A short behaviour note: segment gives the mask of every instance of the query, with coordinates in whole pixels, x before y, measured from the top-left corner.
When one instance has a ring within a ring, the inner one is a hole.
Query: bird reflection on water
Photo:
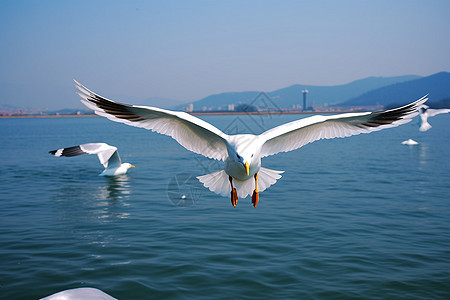
[[[99,199],[104,200],[114,200],[123,199],[129,197],[130,193],[130,186],[129,177],[126,175],[119,175],[117,176],[112,176],[104,177],[105,181],[105,185],[98,187],[98,191],[96,195]]]
[[[123,219],[129,217],[129,213],[123,212],[122,208],[130,205],[126,201],[129,197],[131,193],[130,188],[130,184],[128,175],[123,175],[104,177],[105,185],[99,185],[95,194],[94,195],[96,205],[100,210],[98,213],[98,218],[119,218]]]
[[[95,176],[95,180],[89,181],[82,179],[65,180],[58,189],[56,195],[56,202],[62,213],[64,219],[68,218],[77,221],[89,219],[124,218],[129,218],[129,213],[123,210],[130,205],[125,201],[129,198],[131,191],[130,179],[128,175],[118,175],[120,176],[100,177]],[[85,212],[91,212],[88,216]]]

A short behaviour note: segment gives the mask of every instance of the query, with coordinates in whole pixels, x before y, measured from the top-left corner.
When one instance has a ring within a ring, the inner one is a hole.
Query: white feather
[[[229,175],[223,170],[197,177],[202,184],[211,191],[223,196],[229,196],[231,191],[231,186],[229,180]],[[275,184],[278,179],[282,177],[280,174],[284,172],[265,168],[261,167],[258,173],[258,188],[259,192],[262,192],[272,185]],[[252,194],[255,188],[253,177],[243,181],[235,179],[233,180],[233,184],[236,189],[238,193],[238,198],[244,198]]]
[[[117,151],[117,147],[109,145],[105,143],[87,143],[85,144],[79,145],[82,151],[88,154],[93,154],[97,155],[101,163],[105,168],[110,167],[117,167],[121,165],[121,160],[119,156]]]

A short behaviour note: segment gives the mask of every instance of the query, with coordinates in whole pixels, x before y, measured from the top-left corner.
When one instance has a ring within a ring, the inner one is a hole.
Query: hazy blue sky
[[[393,76],[411,74],[427,76],[437,72],[450,70],[450,0],[437,1],[392,0],[384,1],[241,1],[0,1],[0,34],[1,44],[0,67],[0,104],[48,108],[81,107],[72,84],[73,77],[95,91],[114,99],[131,102],[151,97],[159,97],[191,101],[216,93],[247,90],[270,91],[297,83],[319,85],[337,85],[370,76]]]

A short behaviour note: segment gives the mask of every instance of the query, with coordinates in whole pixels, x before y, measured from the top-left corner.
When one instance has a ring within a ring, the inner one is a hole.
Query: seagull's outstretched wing
[[[428,113],[428,117],[433,117],[439,114],[448,113],[450,113],[450,109],[427,109],[426,113]]]
[[[67,300],[86,299],[109,300],[117,300],[117,299],[96,288],[82,287],[83,288],[78,288],[66,290],[56,293],[40,299],[41,300],[59,300],[63,299]]]
[[[84,154],[96,154],[98,157],[101,163],[105,168],[109,168],[120,167],[121,163],[121,160],[116,147],[109,145],[105,143],[88,143],[86,144],[49,151],[52,154],[56,156],[64,156],[68,157],[81,155]]]
[[[322,139],[340,138],[355,135],[362,133],[367,133],[387,128],[394,127],[409,122],[412,118],[418,114],[418,107],[427,100],[426,96],[416,101],[399,108],[377,112],[351,113],[329,116],[322,116],[318,115],[284,124],[264,132],[260,136],[264,142],[261,151],[261,157],[269,156],[281,152],[286,152],[294,150],[314,141]]]
[[[129,105],[116,102],[107,99],[91,91],[76,81],[75,80],[77,89],[82,93],[78,93],[83,100],[81,100],[87,107],[94,110],[97,115],[103,116],[113,121],[120,122],[131,126],[140,127],[170,136],[187,149],[193,152],[218,160],[224,160],[228,157],[227,150],[227,135],[212,125],[202,120],[184,112],[178,112],[161,109],[153,107]]]

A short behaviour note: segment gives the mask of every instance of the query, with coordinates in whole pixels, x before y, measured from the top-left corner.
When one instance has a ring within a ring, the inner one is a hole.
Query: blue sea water
[[[450,117],[442,115],[430,119],[433,128],[425,133],[418,132],[418,120],[397,128],[343,139],[319,141],[295,151],[262,159],[264,167],[286,171],[278,182],[260,195],[258,208],[252,207],[250,198],[240,199],[236,207],[232,207],[229,198],[216,195],[201,187],[194,177],[217,170],[221,165],[186,150],[168,137],[98,118],[0,119],[0,188],[0,299],[37,299],[65,289],[94,286],[119,299],[450,299]],[[47,151],[88,142],[106,142],[118,147],[123,161],[137,165],[127,175],[111,178],[97,176],[103,169],[95,156],[55,158]],[[228,133],[258,132],[304,116],[300,115],[273,115],[269,116],[210,116],[202,118]],[[411,138],[419,142],[416,146],[401,145],[402,141]]]

